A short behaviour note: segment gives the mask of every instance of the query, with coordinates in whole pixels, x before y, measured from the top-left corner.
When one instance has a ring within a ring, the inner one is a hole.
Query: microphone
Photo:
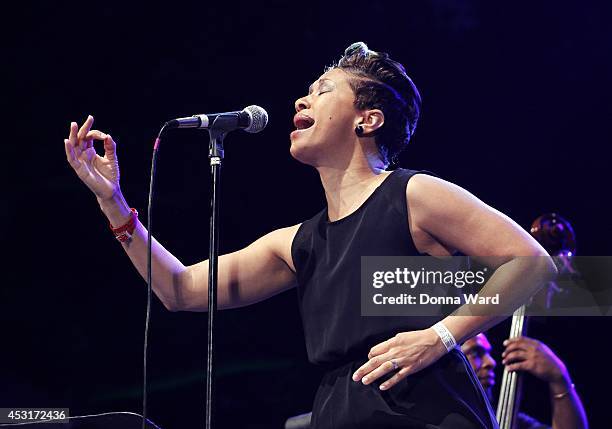
[[[228,132],[237,129],[243,129],[250,133],[257,133],[261,131],[266,127],[268,120],[268,113],[262,108],[255,105],[251,105],[240,111],[209,114],[201,114],[190,117],[179,118],[168,121],[164,127],[169,129],[178,128],[198,128],[222,130]]]

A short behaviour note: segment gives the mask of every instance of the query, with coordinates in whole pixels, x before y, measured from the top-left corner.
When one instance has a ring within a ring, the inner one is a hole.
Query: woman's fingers
[[[394,375],[386,381],[380,385],[380,389],[383,390],[387,390],[394,386],[395,385],[400,381],[405,378],[410,374],[410,368],[408,367],[404,367],[406,368],[402,368]]]
[[[393,337],[371,348],[368,357],[370,359],[374,357],[388,352],[391,347],[392,347],[394,342],[396,338],[394,337]]]
[[[76,123],[77,122],[71,122],[70,126],[70,130],[69,137],[68,139],[73,148],[76,149],[78,148],[78,136],[77,138],[78,131],[78,127]]]
[[[392,357],[390,353],[386,353],[388,354],[378,356],[371,358],[358,369],[353,375],[352,379],[355,381],[361,380],[365,385],[377,378],[372,376],[372,372],[373,373],[378,370],[381,375],[386,372],[388,372],[395,368],[391,362]]]
[[[104,140],[107,138],[107,134],[98,130],[91,130],[86,134],[85,139],[88,140]]]
[[[94,120],[93,116],[89,115],[88,115],[87,119],[81,127],[78,132],[78,139],[80,142],[86,139],[86,135],[88,134],[90,130]]]
[[[70,133],[68,138],[64,140],[67,160],[80,179],[98,196],[108,196],[115,192],[119,182],[119,171],[115,153],[115,144],[111,136],[99,130],[91,129],[93,122],[93,118],[90,114],[84,124],[79,129],[75,122],[70,123]],[[104,142],[105,157],[101,157],[93,146],[94,140],[99,140]]]
[[[371,372],[379,366],[383,362],[380,357],[376,357],[370,359],[355,372],[351,378],[355,381],[360,381],[363,377]]]
[[[394,375],[385,381],[379,386],[381,390],[387,390],[416,370],[421,366],[422,360],[420,359],[416,362],[411,362],[411,359],[404,357],[395,357],[390,352],[384,355],[374,358],[369,361],[356,371],[353,380],[358,381],[360,378],[363,384],[368,385],[380,378],[391,373]]]
[[[387,374],[400,368],[400,359],[390,359],[385,361],[375,369],[368,374],[363,377],[362,380],[363,384],[369,384],[383,376]]]
[[[116,161],[116,144],[113,139],[110,135],[106,135],[104,142],[105,157],[111,161]]]
[[[98,130],[90,130],[86,136],[86,140],[101,140],[104,142],[104,146],[105,156],[108,160],[112,161],[116,161],[116,144],[113,139],[110,135],[105,133]]]
[[[74,147],[70,141],[69,139],[64,139],[65,147],[65,148],[67,159],[72,168],[76,170],[80,167],[80,162],[77,157],[75,151]]]
[[[86,181],[87,176],[91,173],[86,163],[83,162],[83,151],[77,151],[69,139],[64,139],[65,148],[67,159],[70,165],[81,180]]]
[[[93,147],[93,138],[86,138],[90,130],[94,120],[93,116],[89,115],[79,130],[77,135],[80,149],[84,151]]]

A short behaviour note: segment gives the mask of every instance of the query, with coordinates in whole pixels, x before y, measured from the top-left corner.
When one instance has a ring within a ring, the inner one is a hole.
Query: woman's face
[[[341,69],[335,68],[325,73],[315,82],[310,86],[308,95],[295,101],[296,114],[294,118],[295,131],[290,134],[291,146],[290,151],[293,157],[304,163],[317,166],[340,158],[353,152],[356,137],[354,129],[360,121],[360,113],[354,106],[355,97],[348,80],[351,76]]]

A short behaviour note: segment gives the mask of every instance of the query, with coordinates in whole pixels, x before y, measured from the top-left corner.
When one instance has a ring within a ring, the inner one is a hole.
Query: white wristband
[[[446,349],[449,351],[457,346],[456,341],[452,334],[446,327],[442,322],[438,322],[431,327],[433,328],[440,338]]]

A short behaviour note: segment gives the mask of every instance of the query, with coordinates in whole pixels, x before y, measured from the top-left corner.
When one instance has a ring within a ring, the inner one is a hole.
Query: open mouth
[[[315,120],[310,117],[306,115],[302,114],[297,114],[294,118],[294,124],[297,130],[304,130],[309,128],[313,125],[314,125]]]

